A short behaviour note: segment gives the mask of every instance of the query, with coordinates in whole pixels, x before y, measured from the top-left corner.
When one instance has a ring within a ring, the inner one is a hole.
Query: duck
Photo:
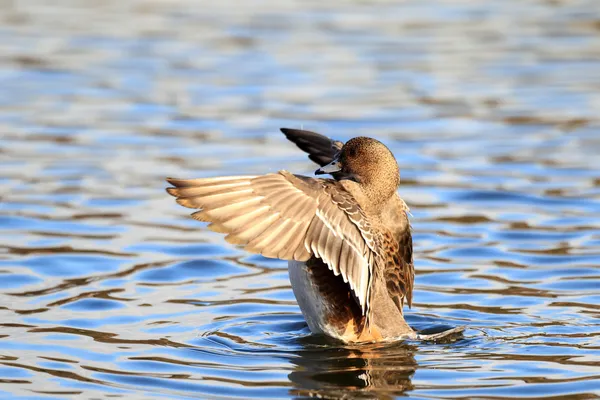
[[[374,138],[358,136],[344,143],[315,132],[300,129],[280,128],[283,134],[319,166],[313,177],[294,174],[285,170],[262,175],[244,175],[190,179],[167,178],[167,191],[181,206],[198,210],[190,215],[196,220],[208,223],[207,227],[213,231],[223,233],[227,242],[244,247],[245,251],[288,261],[288,273],[295,298],[312,334],[322,334],[347,344],[390,341],[417,338],[417,333],[404,321],[404,305],[412,306],[414,277],[413,245],[408,206],[398,193],[400,182],[400,170],[395,157],[388,147]]]

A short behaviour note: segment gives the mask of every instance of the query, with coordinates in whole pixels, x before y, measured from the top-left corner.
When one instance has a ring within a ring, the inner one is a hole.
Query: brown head
[[[345,143],[337,159],[316,171],[316,174],[336,173],[336,178],[353,180],[359,183],[367,195],[374,201],[378,203],[388,200],[396,191],[400,183],[399,167],[393,154],[385,145],[377,140],[366,137],[356,137]]]

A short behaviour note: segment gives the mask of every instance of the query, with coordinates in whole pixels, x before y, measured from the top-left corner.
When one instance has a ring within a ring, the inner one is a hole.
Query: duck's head
[[[375,139],[366,137],[356,137],[345,143],[336,159],[330,163],[316,170],[314,174],[334,174],[337,180],[348,179],[357,182],[368,192],[379,198],[388,199],[397,189],[400,182],[400,176],[398,164],[392,152],[382,143]]]

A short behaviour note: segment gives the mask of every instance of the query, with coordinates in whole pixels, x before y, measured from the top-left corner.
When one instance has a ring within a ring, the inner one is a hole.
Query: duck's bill
[[[336,159],[330,163],[320,168],[315,171],[315,175],[328,174],[329,174],[341,171],[341,165],[340,161]]]

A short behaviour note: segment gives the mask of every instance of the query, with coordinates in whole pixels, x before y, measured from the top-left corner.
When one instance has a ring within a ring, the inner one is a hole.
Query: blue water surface
[[[600,9],[594,0],[471,2],[312,1],[214,2],[185,0],[126,2],[8,2],[0,17],[0,399],[75,398],[398,398],[597,398],[600,394],[600,99]],[[287,280],[287,262],[246,253],[196,221],[164,191],[167,176],[186,178],[266,173],[284,169],[310,176],[316,167],[277,131],[282,126],[315,130],[343,141],[358,135],[374,136],[390,146],[401,166],[401,195],[411,207],[416,275],[413,307],[405,310],[407,321],[418,330],[465,326],[464,336],[445,341],[346,346],[310,334]]]

